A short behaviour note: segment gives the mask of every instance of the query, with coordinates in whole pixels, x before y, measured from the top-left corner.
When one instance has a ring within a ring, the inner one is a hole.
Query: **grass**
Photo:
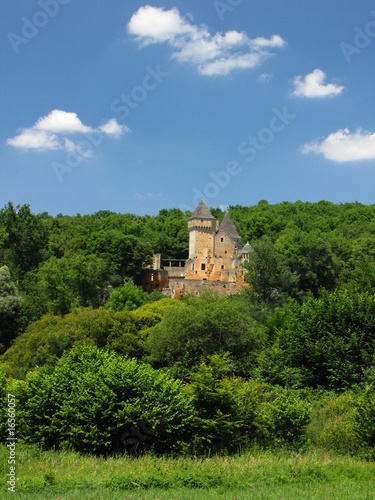
[[[235,457],[219,456],[204,459],[190,458],[160,458],[148,455],[133,459],[125,456],[106,458],[80,455],[73,452],[42,452],[35,447],[17,444],[17,478],[16,493],[18,499],[49,499],[53,500],[100,499],[176,499],[229,499],[233,500],[254,499],[375,499],[375,463],[347,456],[339,456],[321,451],[298,454],[290,452],[271,452],[263,451],[243,454]],[[7,459],[9,454],[5,445],[0,445],[2,471],[0,479],[0,496],[6,498],[6,475],[9,470]]]

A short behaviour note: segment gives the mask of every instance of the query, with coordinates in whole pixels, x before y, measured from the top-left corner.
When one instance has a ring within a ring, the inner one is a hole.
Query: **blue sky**
[[[271,203],[295,200],[374,203],[375,171],[375,6],[372,0],[235,0],[155,1],[151,3],[128,0],[17,0],[1,4],[0,29],[1,64],[0,97],[1,126],[0,149],[1,165],[0,206],[11,200],[16,204],[29,203],[33,212],[84,214],[102,210],[154,215],[162,208],[193,209],[202,195],[209,206],[252,205],[265,198]]]

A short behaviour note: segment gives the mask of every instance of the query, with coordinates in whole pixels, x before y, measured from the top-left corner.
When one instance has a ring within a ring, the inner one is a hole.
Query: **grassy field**
[[[84,456],[71,452],[41,452],[35,447],[28,447],[17,444],[17,468],[16,499],[59,499],[63,500],[90,499],[177,499],[253,499],[375,499],[375,463],[345,456],[338,456],[319,451],[302,454],[294,454],[290,452],[260,452],[246,453],[236,457],[214,457],[202,459],[186,458],[171,459],[148,456],[131,459],[127,457],[107,458]],[[2,472],[0,480],[0,498],[7,498],[6,474],[10,471],[7,462],[9,454],[6,446],[0,445]]]

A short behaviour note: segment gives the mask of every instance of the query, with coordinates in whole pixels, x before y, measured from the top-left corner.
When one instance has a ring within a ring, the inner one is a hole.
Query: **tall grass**
[[[132,458],[124,456],[107,458],[82,455],[73,452],[55,451],[42,452],[35,446],[17,445],[17,498],[75,499],[79,498],[130,498],[185,498],[340,498],[375,498],[375,463],[347,456],[338,456],[322,451],[313,451],[303,454],[281,451],[277,452],[257,451],[245,453],[240,456],[216,456],[204,458],[167,458],[148,455]],[[10,471],[7,463],[8,451],[2,444],[0,450],[2,469],[0,481],[0,492],[6,493],[6,473]]]

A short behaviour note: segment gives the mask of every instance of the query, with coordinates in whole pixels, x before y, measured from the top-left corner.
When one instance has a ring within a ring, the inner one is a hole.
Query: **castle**
[[[213,216],[202,199],[188,220],[189,240],[189,256],[187,260],[174,262],[169,261],[169,266],[162,266],[160,254],[155,255],[153,267],[146,271],[142,284],[147,291],[158,289],[174,297],[178,297],[187,294],[199,294],[205,287],[209,287],[222,294],[238,293],[244,283],[244,269],[241,264],[248,258],[252,248],[248,242],[242,249],[242,240],[227,209],[220,226],[218,219]]]

